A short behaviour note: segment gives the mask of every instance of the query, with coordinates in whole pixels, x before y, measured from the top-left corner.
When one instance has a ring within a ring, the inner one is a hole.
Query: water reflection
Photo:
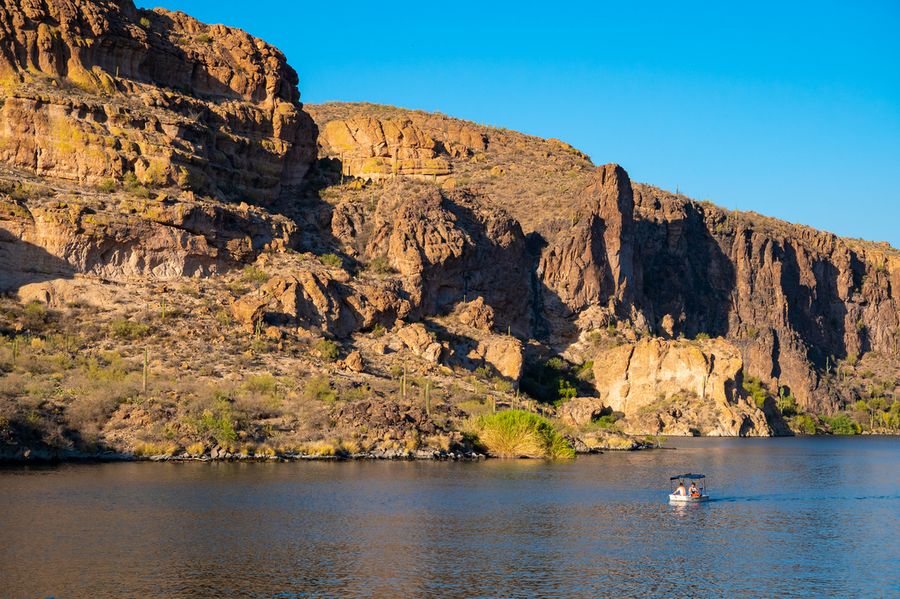
[[[36,596],[289,597],[408,596],[541,597],[744,595],[753,597],[846,595],[899,596],[900,441],[892,439],[678,440],[679,450],[592,456],[565,463],[491,461],[475,464],[386,463],[220,464],[117,464],[0,471],[0,597]],[[706,472],[712,502],[671,506],[667,501],[668,475],[687,470]]]

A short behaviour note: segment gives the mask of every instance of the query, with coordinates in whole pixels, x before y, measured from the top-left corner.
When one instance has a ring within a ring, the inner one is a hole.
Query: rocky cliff
[[[179,12],[137,10],[131,1],[50,0],[5,2],[0,9],[0,83],[4,89],[0,114],[0,159],[4,164],[39,175],[98,185],[131,174],[145,184],[159,186],[172,184],[234,198],[265,202],[275,200],[283,189],[301,184],[315,153],[315,126],[299,104],[298,77],[279,51],[241,31],[219,25],[207,26]]]
[[[553,417],[582,448],[634,445],[634,440],[611,441],[613,434],[762,435],[837,430],[851,417],[861,431],[900,428],[900,300],[900,252],[885,245],[845,238],[749,213],[734,212],[632,181],[622,166],[595,166],[588,156],[560,140],[542,139],[434,114],[368,104],[300,105],[297,76],[278,50],[237,30],[198,22],[180,13],[140,10],[128,1],[18,0],[0,6],[0,287],[11,296],[0,300],[0,443],[135,451],[142,443],[155,450],[233,456],[249,445],[265,452],[405,455],[411,451],[471,452],[473,438],[462,434],[478,416],[502,407],[521,407]]]

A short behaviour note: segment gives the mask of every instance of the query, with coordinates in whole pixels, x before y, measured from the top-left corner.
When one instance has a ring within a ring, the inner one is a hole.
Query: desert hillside
[[[884,432],[900,430],[900,252],[886,245],[850,239],[750,213],[729,211],[631,180],[622,166],[593,164],[587,155],[560,140],[539,138],[429,113],[369,104],[301,105],[298,76],[278,50],[244,32],[159,9],[139,11],[129,0],[10,0],[0,8],[0,288],[0,457],[99,455],[232,458],[325,456],[422,457],[499,454],[494,428],[505,411],[551,427],[554,435],[528,455],[636,447],[659,435],[753,435]]]

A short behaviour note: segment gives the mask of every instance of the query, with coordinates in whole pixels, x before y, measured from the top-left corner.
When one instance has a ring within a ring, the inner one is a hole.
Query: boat
[[[672,490],[669,496],[669,501],[673,503],[699,503],[709,501],[709,496],[706,492],[705,483],[706,476],[702,474],[687,473],[677,475],[670,477],[670,483]],[[686,480],[693,484],[698,482],[699,494],[694,495],[688,494],[683,495],[675,493],[676,486],[674,481],[678,481],[682,485]]]

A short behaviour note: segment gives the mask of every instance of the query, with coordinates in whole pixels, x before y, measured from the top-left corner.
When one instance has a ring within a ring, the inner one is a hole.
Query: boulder
[[[462,303],[457,307],[456,313],[457,318],[461,324],[484,331],[490,331],[493,326],[494,320],[494,309],[487,305],[481,296],[471,301]]]
[[[361,354],[357,349],[348,354],[344,361],[344,367],[352,372],[360,373],[365,371],[365,365]]]
[[[576,397],[562,403],[557,409],[557,416],[563,423],[574,426],[582,426],[590,424],[592,421],[600,417],[605,407],[599,399],[594,397]]]
[[[435,364],[439,362],[443,347],[440,343],[435,340],[422,323],[414,323],[402,327],[396,331],[396,335],[402,342],[412,353],[430,363]]]

